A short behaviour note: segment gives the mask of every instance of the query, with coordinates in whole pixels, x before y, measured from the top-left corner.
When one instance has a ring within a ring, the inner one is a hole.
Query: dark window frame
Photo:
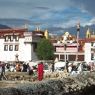
[[[13,35],[10,35],[10,41],[12,42],[14,38]]]
[[[8,51],[8,45],[4,45],[4,51]]]
[[[19,45],[15,45],[14,50],[14,51],[18,51],[19,49]]]
[[[9,51],[13,51],[13,45],[9,45]]]
[[[5,42],[8,42],[9,38],[8,35],[6,36],[4,36]]]
[[[15,41],[19,41],[19,36],[18,35],[14,35],[14,37]]]

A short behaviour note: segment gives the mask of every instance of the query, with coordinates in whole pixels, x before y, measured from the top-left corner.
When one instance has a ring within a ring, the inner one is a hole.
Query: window
[[[11,36],[9,34],[8,38],[10,42],[11,40]]]
[[[93,44],[95,43],[91,42],[91,46],[93,46]]]
[[[4,45],[4,51],[8,51],[8,45]]]
[[[15,45],[15,49],[13,50],[18,51],[19,49],[19,45]]]
[[[14,36],[15,41],[19,41],[19,36],[15,35]]]
[[[91,60],[95,59],[94,58],[94,54],[91,54]]]
[[[6,43],[8,40],[8,36],[5,36],[4,38]]]
[[[12,51],[13,49],[13,45],[9,45],[9,51]]]
[[[13,36],[11,34],[10,38],[10,41],[13,41]]]

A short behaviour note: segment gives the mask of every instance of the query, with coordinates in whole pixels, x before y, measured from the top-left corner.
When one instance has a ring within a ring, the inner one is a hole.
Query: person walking
[[[1,75],[0,76],[0,80],[5,80],[3,79],[7,80],[6,76],[5,75],[5,67],[6,63],[5,65],[3,61],[0,65],[2,68]]]
[[[54,72],[54,63],[52,63],[52,72]]]
[[[68,66],[69,62],[70,61],[66,60],[66,69],[68,73]]]
[[[71,73],[72,71],[72,63],[69,63],[68,66],[68,72]]]

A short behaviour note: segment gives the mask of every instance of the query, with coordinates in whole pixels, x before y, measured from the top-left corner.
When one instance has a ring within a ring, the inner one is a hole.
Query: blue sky
[[[58,27],[56,28],[63,30],[61,29],[66,28],[74,26],[80,21],[81,26],[89,25],[94,24],[95,24],[95,0],[0,0],[0,18],[9,18],[26,19],[27,21],[27,23],[31,24],[32,27],[33,23],[39,23],[45,26],[46,27],[50,27],[48,28],[54,27]]]

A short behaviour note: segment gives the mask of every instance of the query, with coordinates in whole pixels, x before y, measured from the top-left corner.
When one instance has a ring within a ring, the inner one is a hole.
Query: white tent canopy
[[[61,61],[57,62],[55,64],[55,70],[56,68],[65,67],[66,63]]]

